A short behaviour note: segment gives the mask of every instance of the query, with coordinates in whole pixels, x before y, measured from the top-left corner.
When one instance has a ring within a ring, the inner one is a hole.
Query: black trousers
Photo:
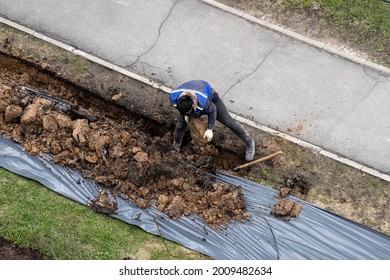
[[[218,121],[227,127],[237,135],[247,146],[251,144],[252,138],[242,125],[231,117],[218,93],[214,91],[212,102],[216,105],[217,109],[217,121]],[[177,122],[174,133],[174,145],[181,147],[183,137],[186,129],[187,128],[187,124],[183,115],[180,115]]]

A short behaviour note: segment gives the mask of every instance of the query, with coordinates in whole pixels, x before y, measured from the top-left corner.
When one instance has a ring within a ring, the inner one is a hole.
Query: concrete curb
[[[242,18],[248,21],[274,31],[290,37],[299,41],[303,42],[316,48],[341,57],[361,65],[365,67],[371,68],[384,74],[390,75],[390,68],[374,63],[366,59],[361,58],[343,51],[337,49],[333,47],[326,43],[320,42],[297,33],[287,29],[267,22],[250,15],[246,14],[231,7],[225,5],[213,0],[202,0],[202,2],[213,7],[217,8],[226,12]]]
[[[320,147],[294,137],[289,135],[252,121],[231,113],[232,116],[238,121],[252,127],[256,128],[272,135],[280,137],[298,145],[312,150],[316,153],[342,163],[366,173],[384,180],[390,183],[390,176],[386,174],[349,159],[323,149]]]
[[[132,72],[101,59],[56,40],[48,37],[33,30],[6,19],[0,17],[0,22],[47,42],[72,53],[77,56],[82,57],[92,62],[100,65],[117,72],[167,93],[171,92],[171,89],[155,82],[149,79]],[[294,137],[255,122],[237,115],[230,112],[233,118],[242,123],[265,132],[282,138],[301,146],[312,150],[317,153],[357,169],[363,172],[384,180],[390,183],[390,176],[386,174],[379,172],[376,170],[333,153],[322,149],[322,148]],[[204,2],[216,2],[214,1],[204,0]],[[229,7],[230,10],[233,9]]]

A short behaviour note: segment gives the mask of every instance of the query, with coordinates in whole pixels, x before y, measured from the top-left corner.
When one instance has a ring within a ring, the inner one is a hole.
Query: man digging
[[[198,118],[206,114],[208,118],[207,127],[202,137],[209,143],[213,137],[213,129],[217,120],[231,130],[245,143],[246,146],[245,161],[252,161],[255,153],[255,143],[253,139],[241,124],[237,122],[231,117],[218,93],[206,81],[200,80],[193,80],[182,84],[170,92],[170,101],[173,106],[177,108],[180,113],[175,129],[173,145],[176,150],[180,151],[184,134],[190,119],[191,118]]]

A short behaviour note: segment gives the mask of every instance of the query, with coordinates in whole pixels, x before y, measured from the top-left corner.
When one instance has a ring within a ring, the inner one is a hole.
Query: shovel
[[[260,163],[267,160],[272,158],[280,154],[283,154],[282,151],[277,151],[279,152],[276,152],[267,156],[261,158],[250,162],[236,167],[232,170],[235,171],[239,171],[237,170],[242,169],[258,163]]]

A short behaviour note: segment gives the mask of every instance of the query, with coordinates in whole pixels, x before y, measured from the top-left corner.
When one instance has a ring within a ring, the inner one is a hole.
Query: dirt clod
[[[203,139],[204,132],[205,132],[207,128],[207,124],[206,120],[202,119],[191,119],[189,122],[188,126],[190,131],[193,144],[199,146],[204,146],[208,143],[206,139],[204,137]]]
[[[99,212],[107,214],[112,214],[116,212],[118,208],[117,203],[110,198],[108,193],[107,192],[103,190],[97,195],[95,199],[92,200],[89,204],[90,208],[91,208],[96,211]]]
[[[14,105],[10,105],[5,108],[4,117],[5,122],[9,122],[14,121],[14,120],[22,115],[23,109],[19,106]]]
[[[34,104],[29,104],[25,110],[24,109],[23,114],[21,118],[21,123],[24,124],[28,124],[33,122],[36,118],[39,107],[40,106],[36,103],[32,103]]]
[[[299,214],[302,207],[302,204],[295,202],[291,201],[287,198],[280,198],[271,213],[272,214],[277,217],[280,217],[287,221],[294,217],[294,218],[298,217]]]
[[[284,186],[288,188],[296,194],[300,196],[301,198],[305,198],[309,190],[309,185],[307,181],[303,175],[301,174],[287,174],[283,175],[284,182]]]

